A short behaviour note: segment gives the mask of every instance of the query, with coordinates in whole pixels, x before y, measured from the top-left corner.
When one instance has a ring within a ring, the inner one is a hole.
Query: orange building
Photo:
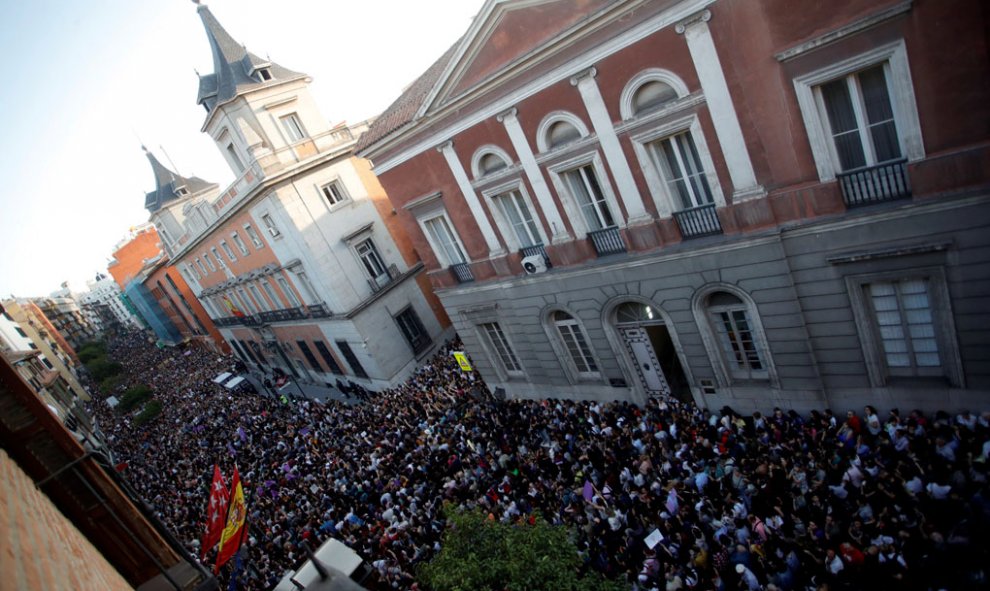
[[[130,237],[118,243],[113,253],[113,259],[108,266],[108,271],[122,290],[141,272],[147,261],[156,258],[161,252],[161,241],[153,224],[144,224],[131,229]]]

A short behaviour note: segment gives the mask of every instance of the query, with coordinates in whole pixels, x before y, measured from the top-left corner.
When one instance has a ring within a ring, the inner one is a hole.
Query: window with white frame
[[[615,226],[616,222],[594,168],[590,163],[565,172],[562,176],[566,183],[567,188],[580,210],[583,219],[589,231],[593,231]]]
[[[526,201],[520,191],[514,190],[497,195],[493,199],[504,219],[511,226],[513,234],[522,248],[541,244],[542,240],[537,224]]]
[[[754,326],[749,307],[744,301],[734,294],[724,291],[717,291],[707,296],[706,309],[716,339],[720,354],[731,377],[735,379],[750,380],[765,380],[769,377],[766,359],[766,344]]]
[[[261,215],[261,219],[267,230],[269,234],[273,237],[278,237],[281,233],[278,229],[271,215],[266,213]]]
[[[257,309],[252,301],[248,295],[243,288],[239,288],[235,291],[241,304],[244,308],[250,314],[257,314]]]
[[[222,145],[230,163],[238,173],[245,169],[243,161],[237,151],[236,147],[231,139],[229,133],[225,132],[220,136],[219,143]]]
[[[236,231],[231,234],[231,238],[243,256],[249,256],[249,251],[246,245],[241,238],[239,234]]]
[[[301,307],[302,304],[297,297],[293,288],[289,284],[285,277],[280,276],[275,279],[283,293],[290,303],[292,307]]]
[[[902,159],[917,160],[924,157],[924,149],[906,48],[902,39],[796,77],[794,85],[819,175],[822,180],[831,180],[840,172],[866,168]]]
[[[496,354],[496,361],[500,364],[503,371],[509,375],[520,375],[523,371],[517,356],[505,336],[498,322],[488,322],[480,325],[490,348]]]
[[[562,146],[580,139],[582,135],[580,130],[568,121],[557,121],[548,128],[546,136],[546,143],[549,148],[552,149]]]
[[[245,224],[244,229],[255,248],[260,249],[264,247],[264,243],[251,224]]]
[[[212,247],[211,252],[216,260],[216,263],[222,268],[226,268],[226,264],[220,254],[216,247]]]
[[[279,118],[289,143],[295,143],[307,137],[307,135],[296,113],[291,113]]]
[[[421,223],[434,250],[442,265],[449,266],[466,262],[464,251],[445,214],[441,214],[434,217],[422,220]]]
[[[649,155],[666,184],[668,192],[678,209],[688,209],[714,203],[713,195],[708,179],[696,146],[690,131],[683,131],[648,144]]]
[[[267,279],[263,279],[261,282],[262,287],[271,302],[276,309],[282,309],[283,306],[281,300],[277,296],[275,291],[270,283]]]
[[[387,268],[374,242],[370,237],[355,244],[354,247],[363,266],[370,279],[376,283],[379,287],[386,285],[390,279]]]
[[[221,241],[220,245],[226,255],[231,262],[235,262],[237,259],[233,251],[229,245],[226,241]]]
[[[596,379],[600,377],[599,370],[590,346],[582,328],[579,322],[568,313],[561,311],[554,311],[552,317],[553,323],[564,346],[578,377],[582,379]]]
[[[942,268],[919,268],[909,274],[885,273],[847,278],[851,302],[872,385],[884,386],[893,378],[945,377],[952,386],[963,387],[963,377],[956,341],[953,317],[950,308],[948,290]]]
[[[205,252],[202,255],[203,260],[205,261],[211,272],[215,272],[217,270],[216,266],[211,258],[210,259],[209,253]]]
[[[339,181],[335,180],[324,185],[320,189],[322,194],[330,206],[336,205],[346,200],[347,196],[342,184]]]
[[[299,284],[303,292],[304,298],[311,302],[320,302],[321,300],[318,296],[315,288],[308,277],[307,272],[299,270],[295,274],[299,281]]]
[[[260,292],[256,285],[255,286],[253,283],[248,286],[251,294],[258,305],[262,311],[270,311],[271,307],[263,296]]]

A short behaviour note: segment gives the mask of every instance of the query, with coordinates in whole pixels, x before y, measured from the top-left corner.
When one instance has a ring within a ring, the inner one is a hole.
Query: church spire
[[[237,42],[233,38],[220,24],[207,6],[193,0],[197,5],[197,10],[203,23],[211,49],[214,66],[213,74],[199,76],[199,89],[197,102],[204,105],[211,114],[214,108],[227,102],[239,95],[257,88],[304,77],[305,75],[287,69],[267,59],[261,58],[247,51],[243,45]]]
[[[197,177],[183,177],[164,166],[155,156],[152,152],[142,145],[142,149],[145,153],[150,163],[155,177],[156,189],[146,194],[145,207],[152,214],[168,203],[199,192],[211,186],[211,184]]]

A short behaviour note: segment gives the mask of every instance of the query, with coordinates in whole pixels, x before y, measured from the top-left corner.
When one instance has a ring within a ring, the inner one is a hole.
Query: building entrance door
[[[689,384],[680,363],[671,335],[661,316],[649,306],[634,301],[619,305],[616,314],[616,326],[645,392],[649,396],[672,395],[683,401],[689,401],[691,396]]]

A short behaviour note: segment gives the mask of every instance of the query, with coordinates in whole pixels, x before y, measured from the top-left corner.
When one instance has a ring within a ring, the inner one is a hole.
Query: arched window
[[[767,380],[770,376],[770,365],[768,357],[768,350],[763,333],[751,305],[744,301],[740,296],[725,290],[716,290],[704,297],[701,311],[705,321],[709,324],[714,341],[710,354],[717,354],[721,359],[729,378],[740,380]]]
[[[580,323],[571,315],[563,311],[553,311],[551,316],[552,320],[578,378],[583,379],[596,379],[600,377],[599,370],[589,343]]]
[[[484,176],[506,168],[508,164],[501,157],[493,153],[486,153],[480,158],[478,167],[479,171],[479,176]]]
[[[616,308],[616,324],[630,323],[639,324],[651,322],[662,322],[661,318],[653,309],[650,305],[645,304],[638,302],[625,302]]]
[[[678,94],[676,90],[668,84],[664,82],[655,80],[651,80],[641,85],[635,92],[632,100],[633,114],[638,115],[658,108],[665,104],[678,98]]]
[[[559,121],[551,125],[547,133],[547,146],[551,149],[561,146],[574,141],[581,137],[580,131],[574,126],[568,122],[564,121]]]

